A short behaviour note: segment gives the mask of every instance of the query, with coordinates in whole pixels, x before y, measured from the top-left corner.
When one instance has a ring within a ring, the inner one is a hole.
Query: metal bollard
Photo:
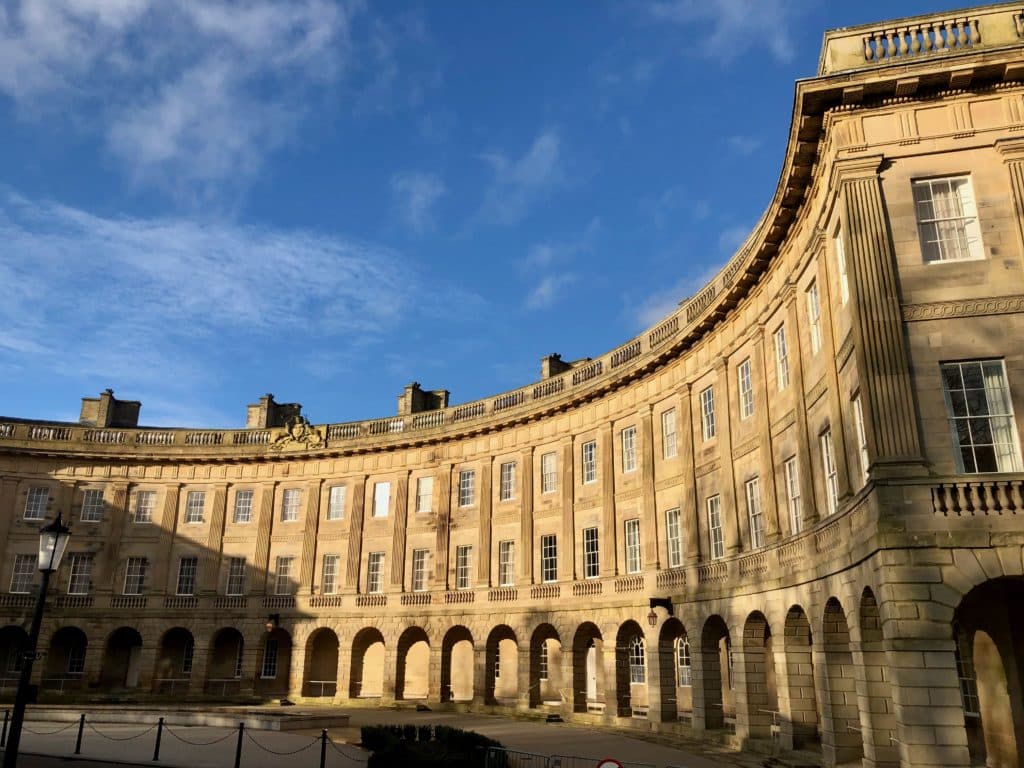
[[[5,747],[7,735],[10,710],[6,708],[4,712],[4,717],[2,729],[2,733],[0,733],[0,747]]]
[[[326,756],[327,744],[328,736],[326,728],[322,730],[320,739],[321,743],[320,758],[320,768],[325,768],[326,764]]]
[[[86,719],[86,714],[82,713],[80,717],[74,754],[79,755],[81,754],[81,748],[85,723]]]
[[[162,733],[164,722],[164,718],[160,717],[158,721],[153,757],[152,761],[158,761],[159,757]]]
[[[242,749],[244,730],[244,722],[239,722],[239,726],[234,765],[234,768],[240,768]]]

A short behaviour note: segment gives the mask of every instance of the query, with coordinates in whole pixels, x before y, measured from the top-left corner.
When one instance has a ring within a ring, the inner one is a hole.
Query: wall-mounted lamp
[[[670,598],[662,597],[650,597],[649,602],[650,612],[648,613],[647,618],[649,625],[653,628],[657,623],[658,618],[654,609],[658,607],[666,608],[668,615],[673,615],[673,606]]]
[[[269,633],[274,631],[274,629],[278,628],[280,624],[280,613],[274,613],[272,614],[268,614],[266,623],[265,624],[266,631]]]

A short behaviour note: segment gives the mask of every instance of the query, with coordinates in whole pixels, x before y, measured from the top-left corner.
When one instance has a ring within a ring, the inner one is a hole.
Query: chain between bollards
[[[328,736],[327,728],[323,728],[320,739],[321,743],[320,758],[319,768],[325,768],[326,764],[326,755]]]
[[[245,729],[244,722],[239,722],[238,736],[235,755],[234,768],[240,768],[244,730]]]
[[[154,750],[152,761],[157,761],[159,760],[162,732],[164,724],[164,718],[160,717],[158,721]]]
[[[81,749],[84,729],[86,718],[86,713],[81,713],[79,721],[79,725],[76,740],[75,750],[74,754],[79,755],[81,754]]]
[[[0,747],[4,747],[6,743],[7,736],[10,711],[9,709],[5,709],[4,713],[4,717],[2,729],[2,733],[0,733]]]

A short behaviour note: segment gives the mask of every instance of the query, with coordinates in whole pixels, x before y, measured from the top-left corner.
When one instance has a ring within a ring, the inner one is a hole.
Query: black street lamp
[[[38,570],[43,574],[27,645],[23,653],[19,680],[3,762],[3,768],[15,768],[17,760],[23,723],[31,685],[32,669],[37,650],[38,641],[45,605],[45,601],[50,575],[58,569],[66,549],[70,535],[70,529],[63,524],[62,517],[59,512],[54,521],[40,529],[40,538],[38,558]]]

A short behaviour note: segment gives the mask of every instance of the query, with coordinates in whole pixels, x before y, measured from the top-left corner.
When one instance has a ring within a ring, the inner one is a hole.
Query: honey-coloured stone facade
[[[789,142],[775,197],[745,244],[706,286],[653,328],[602,356],[573,362],[545,357],[541,381],[485,400],[449,406],[447,391],[406,387],[397,416],[347,424],[310,424],[297,405],[264,397],[247,409],[245,430],[138,428],[139,404],[106,393],[85,400],[79,424],[0,418],[0,687],[10,695],[39,576],[28,564],[41,522],[61,512],[74,529],[68,555],[52,582],[35,675],[44,699],[117,696],[210,700],[255,697],[326,703],[415,702],[499,712],[556,712],[573,721],[702,736],[761,751],[818,750],[824,766],[1017,766],[1024,757],[1024,485],[1019,435],[1024,403],[1024,7],[1006,4],[827,32],[817,76],[797,83]]]

